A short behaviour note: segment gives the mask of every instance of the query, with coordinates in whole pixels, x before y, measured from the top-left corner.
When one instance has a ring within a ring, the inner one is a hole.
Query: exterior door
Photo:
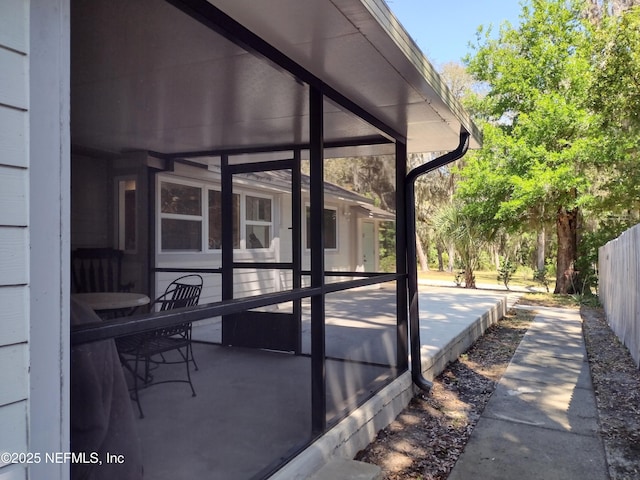
[[[375,253],[375,227],[373,222],[364,221],[362,227],[362,263],[365,272],[373,272],[376,270]]]

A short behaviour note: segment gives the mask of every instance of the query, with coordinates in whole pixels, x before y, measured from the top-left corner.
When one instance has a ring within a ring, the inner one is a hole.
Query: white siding
[[[28,452],[27,436],[27,410],[29,393],[28,310],[28,283],[29,273],[28,250],[28,154],[28,55],[28,2],[23,0],[4,0],[0,4],[0,273],[0,366],[0,452]],[[23,479],[27,477],[24,466],[0,464],[0,479]]]
[[[27,214],[28,210],[27,203],[27,186],[28,180],[27,176],[28,170],[21,168],[0,168],[0,205],[3,205],[0,209],[0,225],[13,225],[26,226]]]
[[[0,289],[3,286],[25,284],[28,278],[28,268],[27,257],[28,245],[27,230],[23,227],[12,227],[0,226]],[[4,343],[0,338],[0,344]]]
[[[26,52],[28,43],[28,10],[29,2],[22,0],[3,0],[0,3],[0,45],[22,52]]]
[[[28,341],[28,326],[25,320],[27,313],[28,286],[16,286],[14,287],[6,287],[0,288],[0,304],[2,307],[0,310],[0,337],[2,340],[2,344],[9,345]]]
[[[28,162],[27,151],[28,115],[25,111],[8,108],[4,107],[0,107],[0,157],[4,165],[22,167],[26,167]]]
[[[0,408],[0,424],[2,427],[0,430],[0,452],[27,452],[28,450],[26,429],[24,424],[27,413],[27,401],[21,401]],[[4,466],[0,462],[0,479],[4,479],[25,478],[25,474],[24,469],[16,465]]]
[[[237,269],[234,273],[234,298],[276,292],[275,279],[277,271],[267,270]],[[157,264],[158,268],[220,268],[220,253],[211,253],[209,254],[166,254],[160,255]],[[221,275],[202,273],[203,281],[203,289],[200,299],[200,305],[215,302],[221,301]],[[156,295],[162,294],[170,282],[181,276],[189,274],[180,272],[159,272],[156,276]],[[246,253],[235,256],[235,260],[243,262],[256,261],[273,262],[274,258],[274,252],[266,252],[259,255],[252,256]]]
[[[0,103],[7,105],[14,106],[18,108],[26,109],[28,103],[27,100],[28,83],[27,78],[27,56],[8,50],[0,49],[0,65],[4,65],[0,72]]]
[[[0,405],[6,405],[26,399],[28,395],[27,390],[28,390],[27,343],[21,343],[19,344],[0,347],[0,365],[4,366],[0,370],[0,385],[11,387],[0,389]],[[5,368],[5,366],[10,366],[10,368]]]

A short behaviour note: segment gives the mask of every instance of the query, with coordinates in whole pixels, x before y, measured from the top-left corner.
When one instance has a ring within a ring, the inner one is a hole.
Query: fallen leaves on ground
[[[583,321],[583,329],[600,419],[601,433],[605,447],[611,480],[623,480],[640,479],[640,371],[636,366],[628,350],[618,339],[607,324],[603,309],[584,307],[580,310]]]
[[[445,480],[461,453],[491,394],[495,388],[533,317],[529,312],[511,311],[497,324],[490,327],[474,345],[455,362],[451,363],[443,373],[435,379],[430,394],[418,394],[392,424],[380,432],[375,441],[359,454],[355,459],[379,465],[383,471],[383,478],[387,480],[415,479],[428,480]]]

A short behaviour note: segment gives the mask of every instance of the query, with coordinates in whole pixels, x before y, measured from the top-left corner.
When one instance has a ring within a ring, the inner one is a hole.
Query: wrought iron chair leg
[[[188,344],[186,348],[187,352],[187,357],[186,361],[187,375],[188,381],[192,391],[192,397],[196,397],[196,393],[191,380],[189,360],[189,355],[190,347]]]
[[[141,407],[141,403],[139,397],[138,380],[139,376],[138,373],[139,355],[136,355],[135,358],[134,373],[133,371],[134,377],[134,399],[137,404],[141,420],[143,417],[144,419],[144,415]]]

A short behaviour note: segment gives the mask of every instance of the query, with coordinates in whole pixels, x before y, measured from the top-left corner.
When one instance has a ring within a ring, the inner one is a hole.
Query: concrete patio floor
[[[351,458],[407,404],[413,393],[408,373],[398,376],[395,366],[395,290],[379,289],[357,294],[333,294],[327,303],[326,343],[327,421],[333,428],[322,438],[311,441],[311,394],[308,320],[303,320],[303,355],[198,343],[193,348],[200,369],[191,375],[198,396],[192,398],[188,384],[164,384],[142,390],[140,396],[146,417],[137,421],[142,442],[146,479],[202,478],[240,480],[269,477],[286,458],[296,457],[271,477],[275,479],[303,478],[334,457]],[[507,298],[504,292],[421,286],[420,316],[423,370],[427,378],[436,376],[452,358],[456,358],[492,323],[498,320],[506,308]],[[220,326],[217,321],[194,327],[194,339],[219,342]],[[183,367],[163,367],[162,375],[185,375],[170,370]]]

